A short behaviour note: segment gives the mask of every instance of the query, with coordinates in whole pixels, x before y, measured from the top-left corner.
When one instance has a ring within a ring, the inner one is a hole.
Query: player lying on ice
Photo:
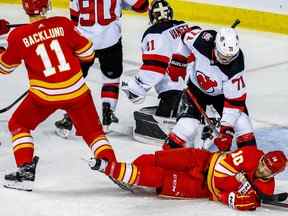
[[[275,181],[274,176],[283,171],[287,165],[287,159],[285,155],[282,151],[274,151],[265,153],[253,146],[247,146],[230,153],[218,152],[213,153],[205,150],[190,148],[182,148],[170,150],[156,151],[155,154],[145,154],[140,156],[132,163],[109,162],[99,159],[91,159],[89,164],[92,170],[98,170],[124,184],[150,187],[155,188],[158,196],[168,198],[182,199],[193,198],[208,198],[212,200],[218,201],[232,208],[240,210],[254,210],[261,205],[259,198],[259,194],[272,195],[275,188]]]

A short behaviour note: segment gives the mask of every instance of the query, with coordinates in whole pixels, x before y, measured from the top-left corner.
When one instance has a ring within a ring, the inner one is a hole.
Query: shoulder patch
[[[193,45],[196,50],[209,59],[212,60],[212,56],[211,54],[214,47],[214,42],[216,35],[217,32],[214,30],[203,30],[196,39]]]

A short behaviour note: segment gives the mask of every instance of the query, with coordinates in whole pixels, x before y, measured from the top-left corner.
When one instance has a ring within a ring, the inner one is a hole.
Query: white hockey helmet
[[[218,62],[226,65],[232,62],[238,56],[240,48],[239,47],[239,37],[235,29],[231,28],[221,28],[217,33],[215,41],[215,55]]]

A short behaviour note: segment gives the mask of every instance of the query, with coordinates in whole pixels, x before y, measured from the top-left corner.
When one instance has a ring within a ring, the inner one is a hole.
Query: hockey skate
[[[31,164],[26,164],[18,168],[19,169],[15,172],[13,172],[4,176],[4,182],[3,186],[6,188],[19,190],[28,191],[32,191],[35,178],[36,168],[39,158],[38,156],[35,156]]]
[[[102,123],[105,134],[106,133],[110,132],[109,128],[112,123],[118,123],[119,121],[110,107],[110,104],[108,103],[103,103],[102,108]]]
[[[100,172],[103,173],[105,172],[105,168],[107,167],[108,163],[106,160],[100,159],[90,158],[89,163],[88,161],[89,167],[93,170],[95,170]],[[110,180],[120,188],[123,190],[128,191],[132,193],[134,193],[133,186],[126,183],[119,181],[110,176],[108,176]]]
[[[65,114],[63,118],[64,119],[59,120],[55,122],[56,129],[55,131],[57,135],[63,138],[67,139],[69,136],[72,130],[73,126],[72,122],[69,116],[67,115],[69,114]]]

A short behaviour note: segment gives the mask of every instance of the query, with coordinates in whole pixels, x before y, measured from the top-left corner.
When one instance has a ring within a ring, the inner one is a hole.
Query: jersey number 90
[[[85,16],[81,16],[80,21],[80,25],[83,26],[92,26],[96,23],[100,24],[101,25],[107,25],[109,24],[116,19],[115,9],[116,7],[116,1],[118,0],[79,0],[79,12]],[[96,16],[97,13],[97,18]]]

